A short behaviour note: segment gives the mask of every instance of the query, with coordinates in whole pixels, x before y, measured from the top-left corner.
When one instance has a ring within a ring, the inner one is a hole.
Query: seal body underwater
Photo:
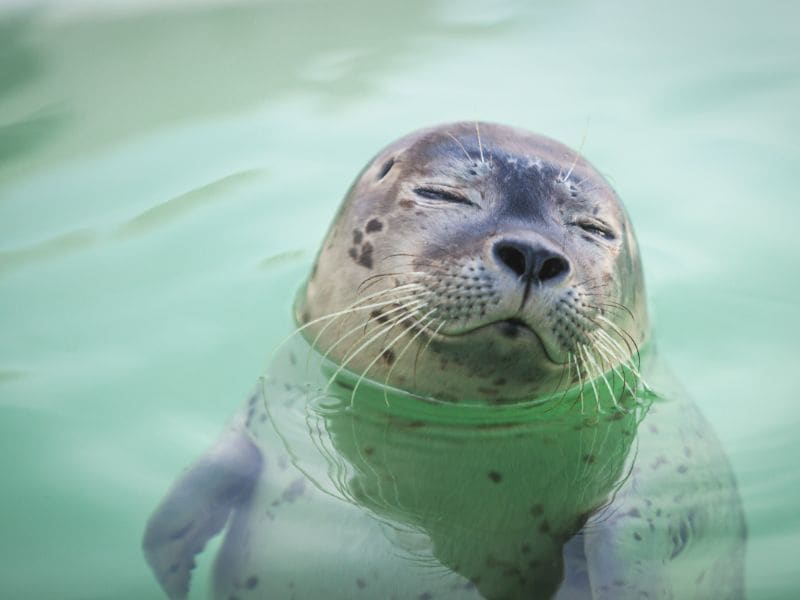
[[[330,229],[294,308],[298,329],[216,444],[176,481],[147,524],[143,544],[149,564],[169,598],[186,597],[195,560],[209,539],[225,530],[214,568],[214,598],[741,598],[746,527],[729,464],[707,423],[662,367],[649,334],[643,278],[636,240],[626,213],[612,188],[584,158],[553,140],[508,127],[484,123],[455,123],[412,133],[387,147],[368,164],[351,188]]]

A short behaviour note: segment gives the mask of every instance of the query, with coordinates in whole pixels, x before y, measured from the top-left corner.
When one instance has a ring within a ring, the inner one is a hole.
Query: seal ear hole
[[[377,181],[381,181],[389,172],[395,164],[395,157],[390,157],[383,165],[380,170],[378,174]]]

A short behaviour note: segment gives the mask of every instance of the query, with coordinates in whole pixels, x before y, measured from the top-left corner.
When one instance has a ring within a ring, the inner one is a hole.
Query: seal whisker
[[[638,345],[632,335],[612,321],[601,315],[598,315],[597,318],[608,325],[613,330],[623,339],[627,339],[632,345],[634,350],[631,354],[631,358],[635,354],[636,358],[637,372],[638,370],[638,366],[641,362]]]
[[[633,321],[636,321],[636,317],[633,313],[628,307],[621,303],[610,300],[606,295],[590,292],[585,292],[581,295],[599,298],[603,301],[598,302],[601,306],[612,307],[616,308],[623,311],[629,315]]]
[[[597,412],[604,412],[601,407],[599,395],[595,383],[596,374],[594,375],[590,367],[589,359],[588,361],[586,346],[583,344],[579,344],[579,351],[583,356],[584,363],[587,367],[589,382],[593,392]]]
[[[361,374],[354,387],[351,394],[351,407],[354,401],[357,390],[367,373],[382,356],[384,356],[386,351],[392,348],[397,341],[407,333],[407,330],[403,329],[384,349],[383,351],[377,353],[376,355]],[[436,311],[435,307],[420,319],[423,320],[429,315]]]
[[[561,406],[569,392],[573,387],[572,367],[574,355],[572,352],[567,352],[567,356],[564,369],[562,369],[562,378],[566,372],[566,383],[564,384],[564,388],[558,400],[552,403],[552,405],[546,408],[544,412],[549,412]],[[559,385],[553,390],[557,391],[561,384],[562,379],[560,378]],[[576,373],[575,378],[579,377],[579,373]]]
[[[475,162],[469,154],[465,147],[464,146],[452,133],[448,132],[445,133],[447,134],[450,138],[454,140],[463,151],[468,160],[469,161],[473,164],[475,164]]]
[[[428,272],[414,271],[408,272],[398,272],[382,273],[371,276],[363,280],[356,289],[356,294],[360,294],[376,283],[384,279],[391,277],[403,276],[428,275]],[[415,282],[410,283],[412,284],[416,283],[421,286],[422,285]],[[394,290],[398,288],[390,288]],[[404,285],[410,285],[409,283]]]
[[[559,177],[561,183],[568,181],[581,155],[582,150],[584,146],[588,133],[588,122],[587,127],[584,131],[580,145],[577,152],[575,152],[575,156],[572,164],[569,169],[567,173],[563,178]]]
[[[610,332],[605,330],[603,323],[609,322],[602,314],[598,314],[589,319],[596,328],[596,331],[601,332],[619,352],[619,360],[623,363],[638,352],[638,347],[632,346],[631,342],[618,328],[610,327]],[[610,333],[614,333],[619,339],[614,338]],[[621,343],[624,344],[625,348],[622,347]]]
[[[347,365],[368,346],[376,341],[377,339],[397,325],[414,317],[411,313],[406,315],[400,315],[383,328],[371,336],[357,348],[352,352],[348,350],[341,363],[327,382],[325,390],[327,390],[333,382]]]
[[[609,392],[614,405],[617,405],[616,399],[613,390],[606,377],[603,369],[601,365],[597,363],[593,354],[590,348],[584,345],[583,347],[586,353],[587,358],[594,366],[596,370],[598,379],[602,379],[606,386]]]
[[[418,347],[413,366],[413,373],[412,377],[416,386],[417,374],[417,365],[420,358],[429,347],[435,337],[448,321],[444,318],[440,318],[441,323],[439,325],[428,337],[427,341],[423,347]],[[427,330],[430,323],[435,322],[434,318],[422,327],[421,332]]]
[[[625,375],[625,371],[624,366],[620,372],[614,362],[615,359],[618,363],[625,364],[624,358],[621,358],[615,354],[613,350],[608,347],[602,338],[599,334],[594,337],[594,340],[597,350],[605,356],[609,362],[613,371],[621,380],[624,389],[628,390],[632,397],[636,396],[635,392],[630,386]]]
[[[581,366],[581,359],[576,351],[572,356],[574,360],[575,365],[579,383],[580,385],[578,398],[576,398],[575,402],[580,402],[581,409],[579,413],[584,414],[585,410],[584,393],[584,388],[586,384],[582,371]]]
[[[476,120],[475,124],[476,134],[479,149],[481,164],[485,164],[484,156],[481,138],[479,124]]]
[[[324,315],[307,322],[297,328],[279,343],[273,352],[273,356],[290,340],[295,336],[308,328],[325,321],[333,319],[358,311],[385,305],[387,302],[380,302],[376,304],[363,306],[358,306],[359,304],[373,300],[383,295],[391,293],[409,286],[415,286],[424,287],[419,284],[407,284],[390,290],[383,290],[369,295],[350,304],[347,308]]]
[[[651,390],[639,370],[640,362],[639,355],[637,346],[636,350],[637,362],[635,365],[633,359],[633,354],[629,353],[627,358],[621,362],[622,366],[630,370],[637,380],[646,390]],[[619,344],[619,342],[612,337],[605,331],[601,329],[596,330],[604,336],[607,341],[619,349],[622,354],[624,352]]]
[[[335,315],[338,319],[365,309],[380,309],[387,306],[391,306],[409,300],[415,300],[418,295],[412,294],[413,295],[403,296],[396,298],[390,297],[382,302],[370,304],[362,307],[357,307],[353,309],[344,311]],[[326,331],[337,320],[331,320],[321,328],[310,345],[309,358],[310,352],[314,351],[319,341]],[[375,316],[370,316],[365,322],[360,324],[342,336],[341,331],[339,333],[340,339],[333,346],[337,345],[341,340],[347,337],[362,327],[367,325],[371,320],[380,318],[380,314]],[[334,348],[330,347],[323,358]],[[395,312],[393,308],[392,312]]]
[[[397,306],[392,312],[399,312],[401,313],[384,321],[380,321],[380,316],[370,317],[366,323],[360,323],[343,335],[340,336],[327,350],[323,356],[323,359],[327,358],[331,351],[343,341],[355,332],[363,329],[364,331],[361,337],[352,344],[345,353],[345,358],[348,358],[350,350],[360,339],[364,339],[367,335],[366,328],[371,320],[375,320],[389,327],[379,328],[381,332],[387,332],[394,326],[411,316],[410,310],[415,310],[426,305],[424,299],[416,299],[411,302]],[[391,303],[395,305],[396,301]],[[372,334],[376,334],[373,330]]]
[[[433,317],[426,323],[423,321],[438,310],[434,308],[420,319],[416,325],[419,329],[415,334],[403,348],[396,358],[387,375],[384,382],[384,399],[387,406],[389,406],[387,390],[388,382],[392,373],[410,346],[427,328],[428,324],[435,321]]]

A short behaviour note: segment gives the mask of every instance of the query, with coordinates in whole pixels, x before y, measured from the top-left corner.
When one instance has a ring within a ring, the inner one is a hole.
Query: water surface
[[[0,542],[2,595],[15,598],[159,598],[159,592],[142,559],[139,543],[144,520],[177,473],[207,446],[250,389],[276,343],[288,330],[291,299],[345,190],[362,165],[381,146],[416,127],[463,118],[499,121],[545,133],[581,150],[615,185],[631,214],[641,242],[659,349],[714,425],[735,467],[750,528],[746,581],[752,598],[785,598],[800,584],[793,556],[800,537],[796,393],[790,379],[798,363],[798,213],[793,173],[800,157],[800,51],[796,35],[797,10],[791,2],[670,4],[564,2],[555,4],[411,1],[399,8],[363,1],[175,4],[158,8],[61,1],[0,12],[0,431],[5,457]]]

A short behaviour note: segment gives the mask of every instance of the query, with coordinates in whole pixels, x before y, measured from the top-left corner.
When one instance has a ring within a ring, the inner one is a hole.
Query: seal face
[[[594,379],[628,361],[644,339],[647,323],[641,268],[635,236],[620,201],[603,177],[575,152],[550,139],[513,128],[487,123],[455,123],[413,133],[386,148],[367,166],[351,188],[324,243],[296,315],[314,344],[342,367],[366,377],[441,400],[501,403],[529,399]]]

